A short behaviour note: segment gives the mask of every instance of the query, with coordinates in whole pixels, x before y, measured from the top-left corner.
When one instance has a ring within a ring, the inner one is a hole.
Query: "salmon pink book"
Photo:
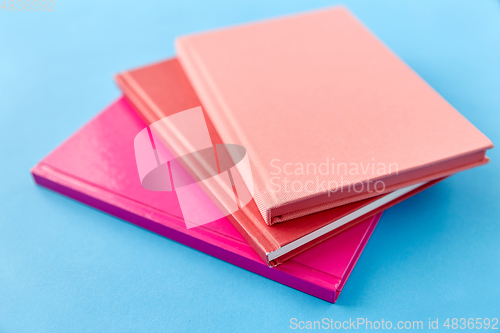
[[[288,222],[271,226],[266,225],[253,199],[233,212],[227,217],[269,266],[276,266],[376,214],[432,185],[437,181],[415,185],[386,194],[298,218]],[[172,59],[166,61],[122,73],[116,77],[117,83],[136,110],[151,130],[152,134],[156,133],[155,126],[164,119],[183,114],[187,110],[194,111],[204,109],[177,59]],[[170,177],[175,184],[175,176],[172,170],[172,159],[166,158],[162,161],[156,161],[155,151],[157,155],[162,142],[150,141],[149,135],[143,131],[145,144],[149,152],[150,168],[162,172],[166,176],[153,184],[145,177],[143,183],[155,188],[161,183],[168,189],[172,188]],[[222,142],[209,117],[201,115],[205,120],[208,130],[207,136],[211,143],[202,147],[208,146],[214,159],[204,159],[205,165],[217,159],[221,162],[220,154],[212,148],[228,142]],[[182,133],[181,128],[172,128],[163,135],[168,136],[173,132]],[[206,206],[206,201],[199,204],[191,196],[191,205]],[[209,209],[205,209],[203,218],[208,214]],[[184,142],[188,142],[186,134],[182,138]],[[203,128],[198,128],[196,132],[203,133]],[[194,224],[184,213],[184,218]],[[235,185],[235,191],[238,195],[239,188]],[[238,201],[233,195],[234,203]]]
[[[365,219],[357,225],[310,250],[275,268],[270,268],[258,255],[233,226],[226,217],[204,225],[188,229],[183,218],[176,192],[157,192],[144,189],[139,180],[134,152],[134,137],[146,126],[122,97],[102,112],[37,164],[31,171],[36,183],[143,228],[250,271],[301,291],[330,302],[335,302],[379,219],[381,214]],[[178,103],[186,96],[180,93]]]
[[[336,7],[179,37],[176,42],[178,58],[205,110],[223,141],[243,146],[247,150],[253,174],[253,186],[255,203],[265,222],[270,225],[323,211],[419,184],[487,163],[486,150],[493,147],[492,142],[475,127],[372,33],[344,7]]]

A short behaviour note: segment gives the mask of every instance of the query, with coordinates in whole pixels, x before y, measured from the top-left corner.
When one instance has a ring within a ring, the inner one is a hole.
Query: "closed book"
[[[254,248],[264,261],[271,266],[276,266],[304,251],[374,215],[437,182],[437,180],[423,184],[418,184],[393,192],[298,218],[288,222],[271,226],[267,225],[253,200],[227,217]],[[182,111],[202,106],[198,98],[177,59],[172,59],[118,74],[116,80],[126,97],[148,125],[153,124],[166,117],[178,114]],[[210,137],[214,146],[228,142],[223,142],[214,127],[209,117],[205,117]]]
[[[31,171],[36,183],[143,228],[250,271],[330,302],[335,302],[379,219],[380,214],[367,219],[355,226],[276,268],[269,268],[233,226],[227,217],[195,228],[186,228],[175,192],[155,192],[144,189],[139,181],[134,153],[134,138],[145,126],[141,119],[137,116],[125,99],[121,98],[102,112],[37,164]]]
[[[493,147],[492,142],[475,127],[372,33],[344,7],[336,7],[179,37],[175,42],[178,58],[213,124],[223,141],[241,145],[247,149],[252,169],[255,202],[265,222],[270,225],[344,205],[449,175],[455,172],[487,163],[486,150]]]

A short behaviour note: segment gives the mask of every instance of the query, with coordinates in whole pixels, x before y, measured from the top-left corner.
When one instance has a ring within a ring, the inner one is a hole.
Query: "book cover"
[[[175,41],[179,60],[212,122],[223,141],[241,145],[247,149],[252,167],[256,204],[266,223],[273,224],[290,220],[452,174],[458,171],[487,163],[486,150],[493,147],[492,142],[475,127],[373,34],[344,7],[337,7],[180,37]]]
[[[140,184],[134,153],[134,138],[145,125],[132,109],[126,100],[121,98],[97,116],[37,164],[32,170],[33,177],[37,183],[114,216],[230,263],[314,296],[330,302],[335,302],[380,217],[380,214],[365,220],[344,232],[275,268],[268,267],[233,226],[231,222],[226,218],[193,228],[186,228],[175,192],[158,192],[145,190]]]
[[[422,185],[419,184],[393,192],[320,212],[297,218],[286,223],[270,226],[266,224],[253,200],[231,214],[228,218],[254,248],[259,255],[272,267],[280,264],[300,253],[341,232],[434,184],[440,180],[436,180]],[[200,102],[176,58],[122,73],[116,77],[116,81],[124,93],[147,124],[154,124],[168,116],[177,115],[187,109],[193,110],[200,106]],[[209,117],[205,117],[208,132],[212,142],[212,146],[223,144]],[[155,165],[155,159],[154,154],[150,154],[151,161],[150,165]],[[154,143],[150,143],[150,150]]]

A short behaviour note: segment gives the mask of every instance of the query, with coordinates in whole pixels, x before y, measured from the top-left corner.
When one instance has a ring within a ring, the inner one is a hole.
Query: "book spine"
[[[191,47],[188,40],[180,38],[175,41],[175,44],[179,61],[204,107],[206,112],[212,120],[215,127],[223,141],[227,143],[238,143],[249,150],[250,144],[244,133],[243,127],[233,116],[216,86],[212,81],[208,72],[204,67],[203,62],[197,55],[195,49]],[[254,185],[254,199],[261,214],[266,224],[271,225],[271,205],[265,203],[262,199],[256,187]],[[261,170],[266,170],[260,164],[259,159],[252,159],[251,164],[255,166],[252,170],[254,180],[254,184],[259,182],[259,179],[264,179],[258,175]]]
[[[140,86],[128,72],[116,75],[115,80],[127,99],[134,108],[138,110],[137,114],[147,123],[151,123],[156,119],[161,116],[161,111],[155,110],[159,108],[156,105],[140,87]],[[265,234],[256,229],[256,230],[249,231],[238,222],[239,216],[241,213],[236,212],[235,216],[228,216],[228,218],[233,225],[254,249],[257,253],[269,267],[278,265],[274,263],[270,263],[267,257],[267,253],[277,249],[278,245],[272,243],[272,239]]]
[[[143,121],[147,124],[154,122],[155,116],[155,106],[146,98],[146,95],[128,72],[124,72],[115,76],[115,81],[120,89],[123,93],[126,99],[133,108],[141,112],[136,112]]]

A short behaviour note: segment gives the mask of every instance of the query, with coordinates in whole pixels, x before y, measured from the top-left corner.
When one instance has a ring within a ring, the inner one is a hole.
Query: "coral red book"
[[[145,190],[139,181],[134,153],[134,137],[146,126],[124,99],[120,99],[111,105],[42,160],[31,170],[36,182],[41,185],[129,222],[225,261],[301,291],[330,302],[335,302],[379,219],[380,214],[366,220],[310,250],[275,268],[268,267],[233,226],[229,220],[225,218],[187,230],[175,192],[158,192]],[[184,97],[179,95],[180,101]]]
[[[268,226],[263,219],[253,200],[233,213],[228,218],[254,248],[261,258],[271,266],[276,266],[304,251],[374,215],[414,194],[434,184],[436,181],[409,187],[387,194],[301,217],[285,223],[272,226]],[[116,80],[125,95],[131,102],[146,124],[154,124],[168,116],[178,115],[185,110],[193,110],[201,105],[199,100],[184,72],[176,59],[166,61],[123,73],[117,76]],[[223,143],[209,117],[205,117],[206,122],[213,147]],[[150,154],[154,165],[154,154]]]
[[[491,141],[477,129],[346,9],[341,6],[180,37],[176,42],[178,58],[222,141],[245,146],[252,166],[255,202],[266,224],[274,224],[365,199],[449,175],[459,171],[487,163],[486,150],[493,147]]]

